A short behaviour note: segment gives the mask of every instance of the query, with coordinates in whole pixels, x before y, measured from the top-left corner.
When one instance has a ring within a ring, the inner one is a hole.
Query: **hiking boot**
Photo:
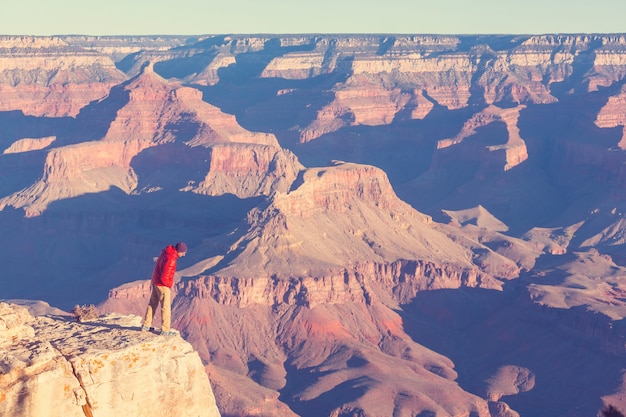
[[[171,330],[169,331],[161,331],[160,335],[165,336],[173,336],[177,335],[177,332]]]
[[[142,324],[141,331],[144,332],[149,331],[153,332],[154,331],[154,327],[150,327],[143,325]]]

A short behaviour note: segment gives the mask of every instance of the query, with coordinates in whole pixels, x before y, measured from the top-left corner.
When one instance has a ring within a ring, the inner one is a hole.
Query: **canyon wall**
[[[77,302],[101,302],[101,311],[140,315],[147,302],[153,259],[167,242],[187,241],[190,252],[179,261],[174,302],[174,327],[194,346],[213,385],[217,404],[225,415],[354,416],[408,414],[447,416],[593,415],[609,397],[614,401],[622,393],[623,345],[626,184],[624,124],[625,35],[251,35],[120,37],[0,37],[0,226],[8,238],[0,246],[0,263],[6,266],[6,297],[45,299],[67,309]],[[153,349],[170,348],[194,356],[179,338],[163,340],[128,329],[119,316],[108,316],[87,329],[54,317],[29,319],[24,340],[39,333],[52,339],[42,349],[57,359],[69,388],[56,394],[73,402],[69,416],[119,404],[73,375],[81,360],[89,364],[89,379],[108,378],[128,359],[116,356],[114,365],[91,349],[106,343],[95,336],[105,327],[136,367],[142,361],[134,341]],[[35,386],[0,405],[39,407]],[[50,334],[54,330],[73,333],[87,346],[80,354]],[[15,365],[13,376],[35,371],[21,345]],[[558,392],[560,377],[570,385]]]

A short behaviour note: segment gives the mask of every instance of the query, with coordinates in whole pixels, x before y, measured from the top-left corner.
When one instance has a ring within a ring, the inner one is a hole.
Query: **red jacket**
[[[169,245],[163,249],[155,265],[152,276],[152,284],[159,286],[172,287],[174,282],[174,277],[178,255],[176,248],[172,245]]]

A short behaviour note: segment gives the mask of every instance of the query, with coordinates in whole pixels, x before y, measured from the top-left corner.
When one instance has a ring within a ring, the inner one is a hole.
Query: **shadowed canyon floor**
[[[445,355],[454,361],[460,386],[470,392],[483,396],[496,395],[522,415],[534,416],[545,415],[578,416],[595,414],[602,406],[601,397],[612,394],[622,381],[622,358],[609,352],[604,344],[616,336],[607,317],[589,316],[583,309],[559,310],[548,309],[532,303],[524,292],[506,288],[504,294],[480,289],[442,290],[419,294],[410,306],[405,306],[403,316],[407,331],[415,341]],[[502,385],[489,385],[499,369],[508,366],[520,367],[533,373],[534,381],[527,391],[519,389],[507,390],[507,383],[514,386],[518,374]],[[614,343],[623,342],[621,337]]]
[[[370,416],[490,417],[591,416],[608,403],[626,411],[624,368],[626,328],[626,35],[578,35],[527,36],[367,35],[257,35],[121,37],[0,37],[0,231],[0,258],[7,279],[0,298],[42,300],[69,311],[75,304],[97,303],[101,311],[141,315],[146,306],[153,260],[164,244],[184,240],[189,246],[188,256],[180,260],[173,300],[175,326],[201,357],[223,416],[365,417]]]

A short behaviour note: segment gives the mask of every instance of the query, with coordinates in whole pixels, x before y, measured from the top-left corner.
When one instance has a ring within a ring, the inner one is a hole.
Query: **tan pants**
[[[164,333],[170,331],[171,319],[171,291],[168,287],[152,285],[150,301],[145,314],[143,325],[149,328],[152,324],[153,315],[160,302],[161,306],[161,311],[162,325],[161,329]]]

